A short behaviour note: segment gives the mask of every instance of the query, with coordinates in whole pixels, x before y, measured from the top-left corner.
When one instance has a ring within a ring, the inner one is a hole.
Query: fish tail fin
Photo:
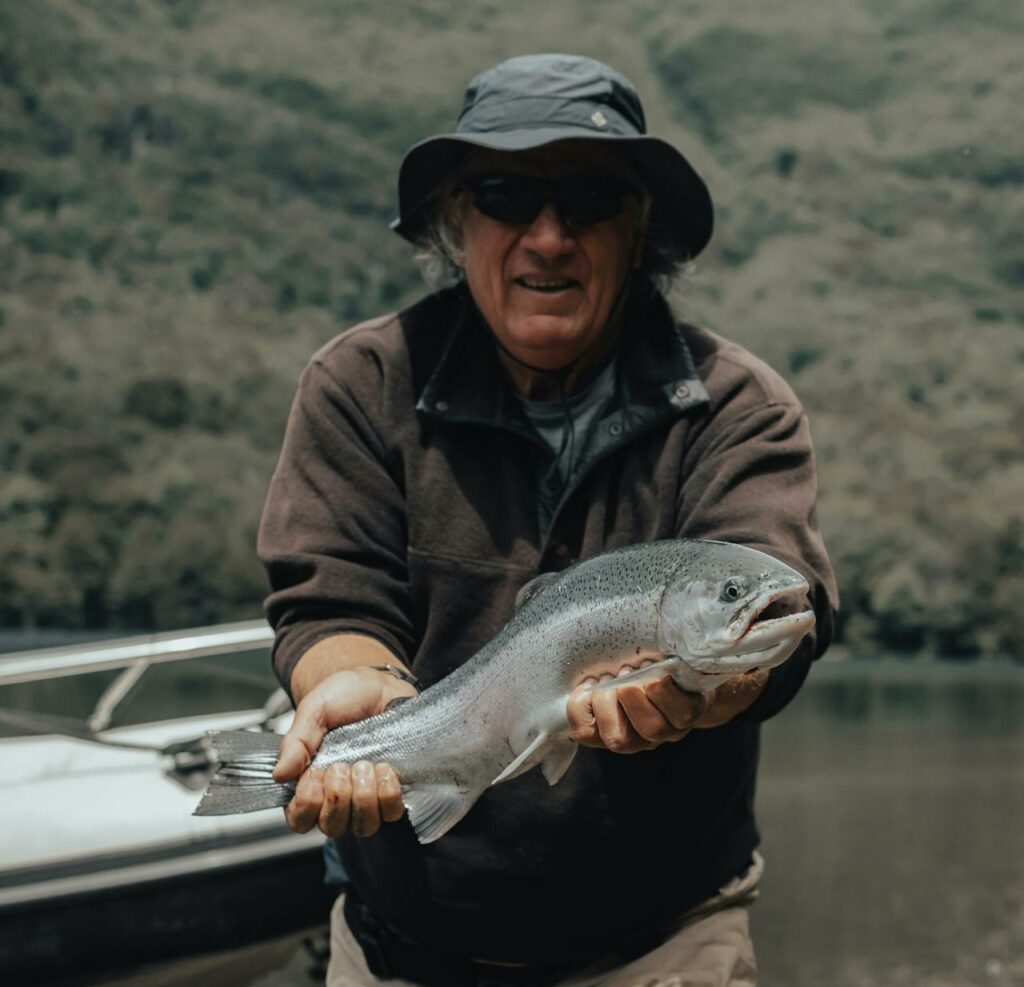
[[[286,806],[295,791],[295,783],[280,783],[273,780],[272,773],[278,759],[282,738],[273,732],[225,731],[212,734],[210,742],[215,756],[220,763],[201,800],[193,814],[199,816],[225,815]]]

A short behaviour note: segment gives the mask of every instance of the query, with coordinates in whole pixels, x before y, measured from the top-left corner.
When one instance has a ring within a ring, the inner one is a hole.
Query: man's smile
[[[524,276],[513,279],[518,286],[526,289],[547,294],[551,294],[569,290],[573,288],[579,287],[579,283],[573,279],[538,276]]]

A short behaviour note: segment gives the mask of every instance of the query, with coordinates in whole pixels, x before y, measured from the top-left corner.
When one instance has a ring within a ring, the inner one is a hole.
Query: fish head
[[[661,600],[659,616],[659,644],[666,653],[679,656],[681,667],[692,686],[693,672],[708,677],[707,688],[734,675],[757,668],[770,668],[787,659],[815,623],[814,611],[808,606],[808,581],[796,570],[764,553],[747,547],[718,542],[693,542],[702,548],[679,566],[669,580]]]

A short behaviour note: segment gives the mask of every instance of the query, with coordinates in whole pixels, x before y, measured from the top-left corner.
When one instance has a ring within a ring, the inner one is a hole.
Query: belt
[[[345,920],[362,950],[370,971],[380,979],[400,978],[428,987],[551,987],[574,972],[577,966],[562,966],[554,967],[495,963],[479,960],[457,958],[405,938],[396,930],[373,913],[360,901],[349,886],[343,905]]]

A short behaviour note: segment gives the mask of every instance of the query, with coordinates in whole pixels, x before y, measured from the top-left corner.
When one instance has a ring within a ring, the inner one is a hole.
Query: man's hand
[[[705,714],[694,725],[697,729],[713,728],[728,722],[748,708],[762,692],[771,672],[767,669],[758,669],[727,680],[713,691],[713,700]]]
[[[622,754],[657,748],[662,743],[680,740],[693,728],[710,728],[726,723],[751,704],[763,688],[768,676],[768,671],[756,671],[737,677],[706,693],[692,693],[681,690],[669,676],[647,683],[629,683],[618,687],[594,688],[598,680],[584,680],[571,694],[567,704],[571,739],[584,746],[608,749]]]
[[[398,778],[390,764],[360,761],[353,764],[337,763],[325,770],[310,768],[310,763],[325,734],[336,727],[365,719],[381,712],[396,698],[417,695],[414,687],[384,672],[366,667],[356,667],[329,675],[307,692],[298,705],[292,726],[284,738],[273,779],[280,782],[298,778],[295,795],[285,810],[286,822],[295,832],[306,833],[316,824],[326,836],[336,837],[350,829],[357,836],[370,836],[378,830],[382,821],[396,821],[405,811]]]

